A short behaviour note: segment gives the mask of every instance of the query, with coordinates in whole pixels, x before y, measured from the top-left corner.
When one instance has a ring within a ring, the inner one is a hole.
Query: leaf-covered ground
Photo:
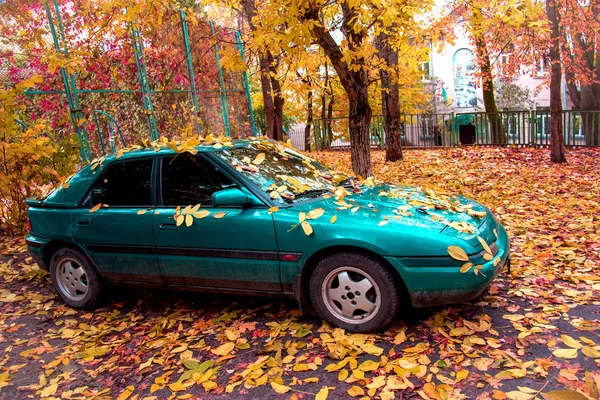
[[[3,239],[0,252],[0,399],[17,398],[268,398],[280,393],[282,398],[348,399],[366,397],[386,399],[534,399],[554,390],[575,389],[595,399],[600,378],[600,214],[600,150],[573,150],[568,153],[569,165],[550,165],[548,150],[526,149],[459,149],[406,151],[404,163],[384,163],[382,152],[374,152],[374,170],[378,179],[446,190],[468,196],[489,206],[506,226],[512,240],[512,275],[501,274],[483,295],[468,304],[409,312],[387,331],[376,335],[352,335],[326,325],[312,311],[302,316],[294,301],[113,288],[112,301],[96,311],[76,311],[64,306],[51,289],[49,280],[24,252],[23,239]],[[329,152],[315,155],[331,166],[348,171],[349,153]]]

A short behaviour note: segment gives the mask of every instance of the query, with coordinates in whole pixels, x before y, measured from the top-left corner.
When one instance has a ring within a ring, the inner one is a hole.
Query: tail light
[[[27,223],[28,231],[31,232],[33,231],[32,225],[30,220],[29,219],[28,217],[27,219]]]

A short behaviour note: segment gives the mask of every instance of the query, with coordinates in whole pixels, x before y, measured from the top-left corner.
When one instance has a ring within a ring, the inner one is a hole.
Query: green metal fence
[[[401,116],[402,145],[411,148],[446,147],[464,145],[511,145],[533,147],[550,145],[550,111],[544,110],[538,111],[505,111],[494,113],[477,112],[469,113],[423,114],[405,114]],[[562,112],[564,137],[566,146],[600,146],[600,111],[581,111],[569,110]],[[314,120],[313,139],[316,149],[342,148],[349,147],[350,143],[347,117]],[[386,135],[383,117],[375,114],[372,118],[370,135],[371,147],[384,149]]]
[[[22,100],[24,107],[18,115],[20,125],[29,126],[41,118],[51,123],[59,139],[75,131],[83,162],[140,139],[158,139],[159,135],[173,137],[193,124],[195,133],[220,135],[245,136],[257,134],[254,118],[248,78],[245,71],[230,72],[223,69],[221,63],[221,52],[225,50],[236,52],[244,59],[244,49],[239,32],[203,20],[185,10],[168,10],[159,29],[146,29],[135,21],[123,29],[111,29],[111,19],[106,15],[105,34],[96,36],[97,42],[88,43],[90,35],[82,28],[81,11],[76,8],[78,3],[67,0],[44,0],[37,6],[22,6],[23,13],[31,13],[29,18],[30,28],[45,32],[42,36],[47,42],[38,44],[20,43],[18,35],[0,38],[0,88],[11,86],[34,75],[41,75],[42,82],[26,92]],[[86,51],[99,53],[102,65],[84,64],[84,73],[75,73],[68,68],[60,68],[54,72],[40,61],[50,48],[67,60],[77,49],[85,45]],[[4,15],[10,4],[0,2],[0,14]],[[129,36],[116,33],[128,30]]]

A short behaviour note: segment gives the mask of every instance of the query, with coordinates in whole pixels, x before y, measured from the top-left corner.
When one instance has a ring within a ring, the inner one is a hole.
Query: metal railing
[[[550,145],[550,110],[537,110],[535,111],[503,111],[495,113],[476,112],[468,113],[422,114],[402,114],[401,119],[402,145],[409,148],[445,147],[464,145],[511,145],[533,147]],[[600,146],[600,111],[585,111],[567,110],[562,112],[563,122],[563,132],[566,146]],[[338,118],[314,120],[312,138],[313,145],[317,149],[342,148],[350,147],[350,141],[347,116]],[[371,119],[370,136],[371,147],[384,149],[386,136],[383,117],[375,114]]]

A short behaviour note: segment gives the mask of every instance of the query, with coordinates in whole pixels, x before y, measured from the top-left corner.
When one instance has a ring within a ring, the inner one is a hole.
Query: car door
[[[160,184],[159,207],[153,216],[158,258],[165,280],[169,285],[208,288],[219,288],[242,292],[249,291],[280,292],[279,263],[273,220],[266,206],[213,208],[211,200],[212,194],[217,191],[241,186],[230,173],[217,166],[204,155],[179,154],[175,156],[160,158]],[[196,218],[192,218],[191,225],[184,223],[178,226],[173,216],[178,206],[181,210],[196,205]]]
[[[79,207],[73,211],[72,230],[72,239],[86,249],[100,270],[112,281],[140,282],[159,284],[163,283],[156,253],[152,223],[152,209],[156,197],[153,193],[153,181],[155,156],[147,158],[113,162],[102,170]],[[95,210],[99,204],[103,205]]]

